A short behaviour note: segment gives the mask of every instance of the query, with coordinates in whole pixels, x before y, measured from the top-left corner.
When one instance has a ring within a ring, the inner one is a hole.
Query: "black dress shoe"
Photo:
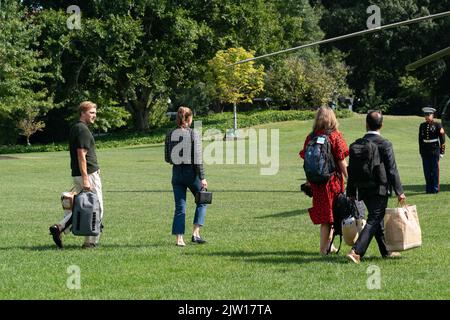
[[[54,241],[58,248],[62,249],[63,247],[61,236],[61,232],[57,224],[53,225],[49,228],[50,233],[52,236]]]
[[[195,243],[201,244],[206,243],[206,240],[202,239],[201,237],[197,237],[193,235],[191,240],[193,241],[191,242],[197,242]]]

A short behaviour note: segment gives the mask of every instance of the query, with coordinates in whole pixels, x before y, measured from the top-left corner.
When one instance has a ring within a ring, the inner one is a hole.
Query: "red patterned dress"
[[[311,220],[315,224],[329,224],[333,223],[333,214],[332,210],[334,201],[339,193],[344,192],[344,177],[339,173],[332,175],[329,181],[325,184],[317,184],[311,183],[311,185],[313,196],[313,207],[308,209]],[[349,154],[349,150],[341,132],[335,130],[329,135],[332,151],[336,165],[337,172],[339,171],[338,162],[346,158]],[[305,156],[305,149],[310,139],[309,134],[305,141],[303,149],[299,154],[303,160]],[[324,134],[326,131],[315,132],[316,135]]]

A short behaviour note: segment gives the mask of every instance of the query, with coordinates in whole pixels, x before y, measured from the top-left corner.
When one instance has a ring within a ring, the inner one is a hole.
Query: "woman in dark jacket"
[[[203,188],[207,189],[207,183],[202,162],[202,157],[201,138],[198,133],[190,128],[193,119],[192,112],[188,107],[179,107],[177,114],[177,128],[174,129],[167,133],[165,141],[165,160],[172,165],[172,182],[175,204],[175,210],[172,228],[172,234],[176,235],[176,246],[186,246],[183,238],[185,230],[186,191],[188,187],[194,195]],[[199,234],[200,228],[204,223],[206,211],[206,204],[197,204],[193,224],[192,242],[201,244],[206,242]]]

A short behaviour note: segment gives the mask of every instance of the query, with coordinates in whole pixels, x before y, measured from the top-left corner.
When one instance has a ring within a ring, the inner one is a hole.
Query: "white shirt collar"
[[[366,134],[371,134],[380,135],[381,136],[380,132],[378,131],[367,131]]]

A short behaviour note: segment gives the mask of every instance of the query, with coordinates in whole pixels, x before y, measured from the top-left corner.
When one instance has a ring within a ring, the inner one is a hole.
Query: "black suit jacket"
[[[371,195],[376,195],[387,196],[391,194],[393,189],[397,196],[404,193],[397,168],[392,144],[391,142],[377,134],[366,134],[364,138],[373,142],[377,145],[380,157],[380,162],[382,162],[386,173],[387,180],[387,184],[379,184],[375,187],[370,189],[362,189],[358,190],[358,198],[361,199]],[[352,177],[349,175],[347,186],[347,196],[356,196],[356,187],[354,186]]]

